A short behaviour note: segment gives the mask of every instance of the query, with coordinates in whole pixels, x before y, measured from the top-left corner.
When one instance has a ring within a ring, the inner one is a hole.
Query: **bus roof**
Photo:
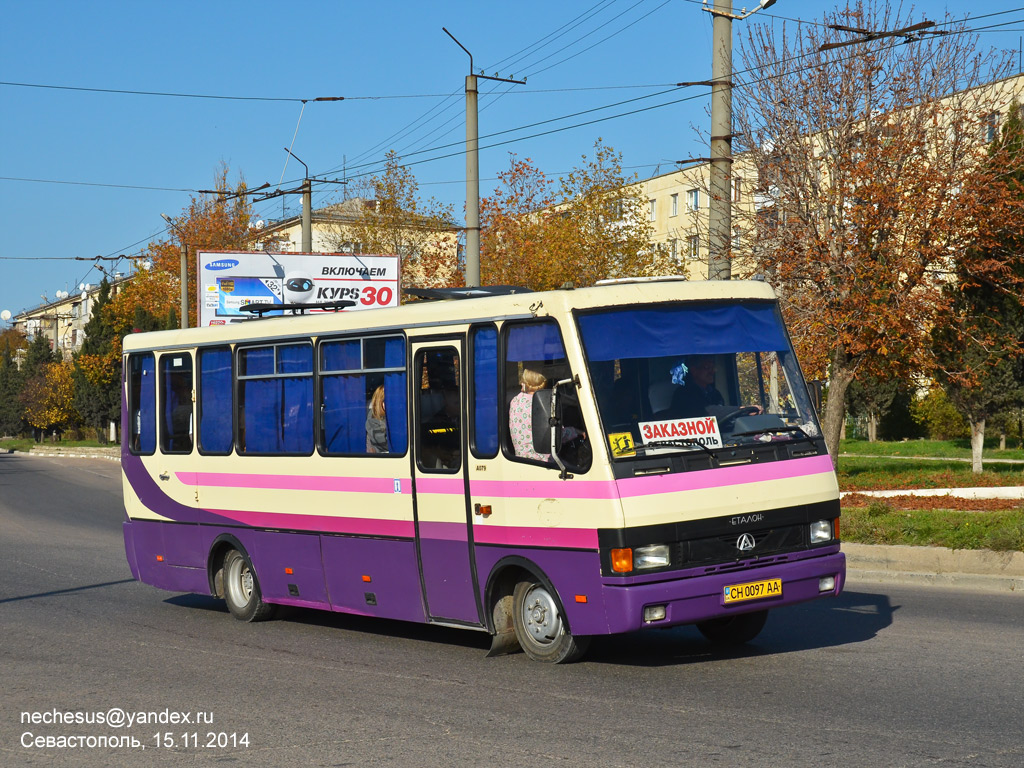
[[[739,300],[775,300],[775,293],[767,283],[759,281],[694,281],[666,279],[654,280],[620,281],[586,288],[518,293],[471,298],[411,302],[397,307],[349,312],[328,312],[297,316],[269,317],[209,327],[130,334],[124,338],[124,351],[261,340],[296,335],[318,335],[458,324],[524,317],[538,317],[567,313],[572,310],[673,302]]]

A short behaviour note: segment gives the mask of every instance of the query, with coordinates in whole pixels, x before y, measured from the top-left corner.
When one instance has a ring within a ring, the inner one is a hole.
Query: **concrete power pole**
[[[740,15],[732,14],[732,0],[714,0],[712,8],[704,7],[713,17],[712,83],[709,206],[709,279],[729,279],[731,275],[731,256],[732,222],[731,209],[732,147],[732,20],[743,20],[757,11],[771,7],[777,0],[759,0],[758,7]]]
[[[713,23],[712,81],[710,153],[709,248],[708,279],[729,279],[731,275],[730,252],[731,228],[731,193],[730,186],[732,158],[731,144],[732,128],[731,89],[732,67],[732,0],[714,0]]]
[[[472,72],[466,78],[465,84],[466,102],[466,254],[465,280],[467,287],[478,287],[480,283],[480,233],[479,210],[479,163],[478,140],[478,101],[477,78]]]
[[[508,83],[525,84],[526,80],[474,74],[472,54],[445,28],[441,28],[470,58],[470,72],[465,81],[466,103],[466,253],[465,279],[467,287],[478,287],[480,283],[480,233],[479,210],[479,163],[478,140],[478,98],[477,79],[482,79]]]
[[[180,252],[180,310],[179,327],[186,330],[189,326],[188,305],[188,272],[187,265],[188,261],[187,252],[187,245],[185,241],[185,234],[167,214],[161,213],[160,215],[170,227],[174,229],[179,235],[181,239]]]
[[[303,180],[302,195],[302,222],[301,220],[302,233],[301,250],[305,253],[312,253],[311,207],[312,203],[311,196],[311,181],[308,176]]]

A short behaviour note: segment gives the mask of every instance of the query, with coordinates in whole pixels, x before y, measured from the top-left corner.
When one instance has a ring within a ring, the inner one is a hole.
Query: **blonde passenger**
[[[371,397],[368,407],[366,423],[366,452],[371,453],[389,453],[388,445],[384,391],[384,386],[382,385],[376,388]]]
[[[544,461],[550,461],[550,455],[537,452],[533,446],[532,409],[534,393],[546,387],[548,379],[540,373],[525,367],[520,374],[521,391],[511,400],[509,412],[509,427],[514,450],[517,456]]]

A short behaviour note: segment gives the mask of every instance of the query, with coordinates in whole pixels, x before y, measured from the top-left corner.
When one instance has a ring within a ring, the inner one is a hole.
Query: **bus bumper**
[[[689,624],[746,613],[790,605],[839,594],[845,581],[846,567],[845,555],[838,551],[798,559],[759,565],[755,563],[741,569],[653,582],[612,585],[606,583],[603,591],[609,633],[624,633],[643,629]],[[773,580],[781,580],[781,593],[768,597],[727,603],[725,596],[728,588]],[[645,619],[645,609],[652,608],[649,614],[660,615],[664,607],[664,617],[656,620]]]

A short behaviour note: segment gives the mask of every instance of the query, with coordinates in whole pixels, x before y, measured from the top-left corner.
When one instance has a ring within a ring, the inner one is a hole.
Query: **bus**
[[[745,644],[760,632],[771,609],[841,593],[846,561],[839,544],[839,486],[775,294],[765,282],[639,279],[543,292],[501,287],[426,291],[430,299],[362,313],[326,312],[267,317],[229,325],[128,335],[124,341],[122,474],[126,516],[122,532],[133,578],[162,589],[215,596],[242,622],[270,619],[277,606],[293,606],[471,629],[491,634],[490,655],[521,650],[536,661],[559,663],[579,659],[594,636],[692,624],[713,644]]]

